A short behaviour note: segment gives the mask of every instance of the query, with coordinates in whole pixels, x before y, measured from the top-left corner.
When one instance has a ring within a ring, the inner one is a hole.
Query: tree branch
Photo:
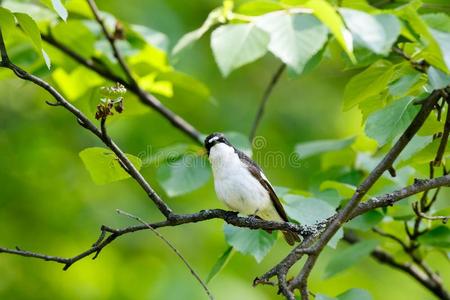
[[[252,142],[256,134],[257,129],[260,122],[262,118],[265,108],[266,105],[273,90],[286,67],[287,66],[283,63],[282,63],[273,75],[268,85],[265,90],[262,98],[255,118],[252,127],[249,137],[250,142]]]
[[[410,263],[403,263],[396,261],[392,255],[385,251],[379,248],[377,248],[371,252],[371,256],[376,260],[382,264],[385,264],[391,267],[402,271],[409,275],[416,280],[440,299],[446,300],[450,299],[450,297],[448,293],[445,289],[441,280],[434,277],[430,277],[426,274]],[[349,243],[352,244],[359,242],[359,239],[353,234],[345,233],[343,239]]]
[[[162,199],[158,196],[145,179],[129,160],[121,149],[111,140],[105,137],[102,133],[85,115],[62,96],[58,91],[45,81],[25,71],[11,62],[8,58],[0,30],[0,49],[2,56],[2,67],[10,69],[16,74],[16,76],[24,80],[29,81],[41,87],[51,94],[58,103],[75,116],[80,124],[86,129],[90,131],[94,134],[101,140],[115,153],[119,160],[125,167],[130,176],[135,179],[144,190],[148,196],[156,205],[166,218],[171,218],[172,211]]]
[[[438,220],[442,221],[445,225],[447,222],[450,218],[450,216],[429,216],[422,212],[419,207],[419,203],[417,202],[413,202],[412,205],[413,210],[416,214],[418,216],[425,219],[433,221]]]
[[[430,113],[441,96],[441,91],[434,91],[423,104],[420,110],[412,122],[399,139],[381,161],[361,184],[356,191],[350,200],[343,209],[339,211],[337,215],[327,227],[310,250],[313,254],[309,256],[305,265],[307,271],[302,270],[299,274],[290,284],[290,288],[298,288],[306,282],[312,269],[309,265],[314,265],[320,253],[339,228],[347,221],[364,196],[373,185],[381,176],[387,170],[392,166],[395,160],[401,152],[418,131]],[[304,300],[309,300],[307,295]]]
[[[206,285],[203,281],[198,274],[191,266],[181,253],[179,252],[177,248],[162,235],[155,229],[149,224],[144,221],[140,218],[136,216],[126,212],[119,210],[117,210],[118,213],[124,215],[137,221],[149,229],[159,238],[170,247],[173,252],[178,256],[190,271],[192,275],[193,275],[203,288],[205,291],[209,299],[213,300],[214,298],[212,294]]]
[[[198,144],[203,144],[202,134],[188,122],[163,105],[156,97],[142,89],[137,83],[134,85],[116,75],[112,72],[96,65],[92,60],[86,59],[65,45],[54,39],[51,35],[42,33],[41,35],[43,40],[61,51],[82,65],[106,79],[110,80],[114,82],[118,82],[125,86],[129,91],[136,95],[143,104],[150,107],[155,110],[171,123],[176,128],[182,131]]]

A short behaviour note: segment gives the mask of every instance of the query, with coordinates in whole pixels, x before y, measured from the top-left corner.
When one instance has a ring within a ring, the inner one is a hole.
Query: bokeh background
[[[86,147],[101,146],[95,138],[78,126],[73,117],[63,110],[45,105],[48,96],[33,85],[11,79],[0,82],[0,245],[61,256],[72,256],[87,249],[97,238],[101,224],[118,227],[134,224],[130,220],[115,213],[117,208],[139,215],[149,221],[159,221],[161,217],[136,183],[130,179],[101,186],[95,186],[77,154]],[[204,292],[177,257],[152,232],[139,232],[122,237],[106,248],[96,260],[84,259],[64,272],[59,264],[9,255],[0,255],[0,299],[205,299]],[[343,138],[359,133],[361,118],[357,109],[342,113],[341,102],[344,85],[355,71],[344,71],[342,61],[326,58],[317,70],[298,78],[283,75],[270,100],[258,133],[266,139],[267,145],[258,151],[260,155],[274,150],[289,156],[298,142],[328,138]],[[226,79],[222,78],[214,62],[207,35],[173,63],[176,68],[197,78],[209,87],[214,100],[207,101],[185,96],[163,101],[204,133],[216,131],[234,131],[248,134],[264,89],[280,63],[270,55],[233,73]],[[356,266],[328,280],[322,280],[321,273],[332,252],[327,248],[311,278],[311,290],[333,296],[353,287],[367,288],[376,300],[419,299],[433,299],[432,295],[406,275],[366,258]],[[167,34],[172,46],[185,33],[199,26],[213,8],[220,5],[220,1],[207,0],[187,1],[172,0],[112,1],[98,1],[98,6],[126,22],[145,25]],[[252,257],[236,254],[225,268],[209,285],[217,299],[280,299],[273,287],[261,286],[254,289],[251,285],[253,279],[267,270],[290,250],[280,239],[268,256],[258,265]],[[156,113],[149,112],[111,123],[110,133],[127,153],[154,152],[173,143],[191,142]],[[221,220],[212,221],[159,230],[165,237],[174,243],[202,277],[206,277],[214,263],[226,248]],[[209,208],[222,207],[214,194],[212,180],[195,192],[175,198],[168,198],[155,180],[155,167],[151,166],[142,170],[146,178],[177,212],[187,213]],[[274,185],[306,189],[318,170],[319,162],[313,158],[296,167],[269,165],[263,167]],[[435,267],[446,264],[445,258],[438,253],[431,253],[429,262]],[[442,276],[449,286],[450,270],[441,268]]]

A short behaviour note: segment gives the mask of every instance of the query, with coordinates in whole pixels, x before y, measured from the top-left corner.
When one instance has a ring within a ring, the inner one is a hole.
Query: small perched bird
[[[277,221],[288,221],[286,213],[271,185],[259,166],[245,154],[234,147],[225,137],[222,133],[213,133],[206,137],[204,144],[213,170],[215,190],[218,197],[222,201],[232,210],[244,214],[257,216],[264,220]],[[283,231],[284,236],[289,245],[293,245],[296,241],[300,241],[299,236],[293,232]]]

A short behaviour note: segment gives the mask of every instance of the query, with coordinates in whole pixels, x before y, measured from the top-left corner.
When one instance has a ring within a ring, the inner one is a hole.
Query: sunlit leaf
[[[256,16],[283,9],[284,7],[281,3],[273,0],[256,0],[252,1],[246,2],[239,6],[239,7],[237,11],[240,13],[245,15]]]
[[[343,98],[345,111],[350,109],[359,103],[369,99],[380,94],[385,90],[387,85],[391,80],[394,75],[394,68],[391,62],[384,60],[380,60],[362,72],[352,78],[346,85]]]
[[[15,22],[13,14],[7,9],[0,7],[0,25],[4,38],[8,36],[15,27]]]
[[[310,0],[304,5],[307,7],[313,9],[314,15],[328,27],[339,43],[353,61],[354,61],[353,48],[353,41],[351,33],[345,28],[343,21],[331,4],[324,0]]]
[[[80,152],[79,155],[90,175],[92,179],[96,184],[101,185],[131,177],[128,173],[124,171],[120,164],[116,155],[109,149],[98,147],[93,147],[91,148],[87,148]],[[125,155],[138,170],[141,168],[141,161],[138,157],[128,154]]]
[[[269,42],[269,35],[254,25],[250,23],[248,24],[236,24],[224,25],[214,30],[211,36],[211,45],[215,59],[220,69],[223,76],[229,75],[233,70],[253,61],[263,56],[267,51],[267,46]]]
[[[24,13],[16,13],[14,14],[20,26],[31,40],[38,51],[40,52],[42,48],[42,44],[40,32],[38,27],[34,20],[28,15]]]
[[[290,14],[284,11],[280,11],[267,14],[258,18],[255,24],[259,27],[270,34],[270,42],[268,48],[273,54],[279,58],[296,72],[301,73],[309,60],[317,53],[321,50],[327,40],[328,29],[313,16],[305,14]]]
[[[386,14],[373,16],[364,12],[356,10],[343,8],[339,10],[343,17],[354,38],[354,41],[362,45],[376,53],[385,55],[389,53],[392,45],[397,38],[400,32],[400,24],[398,20],[395,16]]]

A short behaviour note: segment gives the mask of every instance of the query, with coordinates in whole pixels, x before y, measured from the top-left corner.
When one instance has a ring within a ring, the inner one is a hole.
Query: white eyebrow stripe
[[[221,137],[218,136],[214,136],[216,137],[211,137],[213,138],[209,139],[208,143],[212,143],[212,142],[217,140]]]

